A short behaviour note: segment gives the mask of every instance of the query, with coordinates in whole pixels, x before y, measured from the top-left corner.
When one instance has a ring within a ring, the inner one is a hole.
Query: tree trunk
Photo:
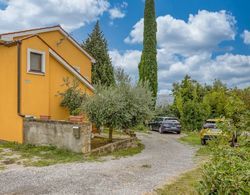
[[[111,143],[113,140],[113,128],[109,128],[109,142]]]
[[[231,143],[231,147],[235,147],[237,142],[237,132],[234,132],[232,138]]]

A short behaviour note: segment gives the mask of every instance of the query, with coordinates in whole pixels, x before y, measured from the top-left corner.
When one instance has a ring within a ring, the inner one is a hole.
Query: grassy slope
[[[115,158],[119,158],[123,157],[132,156],[140,153],[144,150],[145,146],[142,143],[138,142],[138,147],[126,149],[119,150],[112,153],[111,155],[115,157]]]
[[[0,170],[4,169],[6,164],[18,164],[26,166],[37,166],[39,167],[52,165],[62,163],[80,162],[93,161],[100,161],[100,156],[94,156],[92,155],[85,158],[83,154],[75,153],[65,150],[50,146],[34,146],[27,144],[18,144],[11,142],[0,142]],[[144,149],[144,145],[138,142],[138,147],[126,149],[127,150],[120,150],[116,151],[111,154],[107,154],[115,157],[115,158],[131,156],[140,153]]]
[[[183,132],[187,135],[185,136],[180,138],[180,141],[186,143],[187,143],[194,146],[199,146],[201,145],[199,134],[196,132]]]
[[[165,186],[161,189],[159,189],[157,190],[157,194],[162,195],[198,195],[197,190],[196,192],[196,187],[199,183],[199,181],[201,178],[201,169],[199,168],[197,168],[182,175],[175,181],[172,183]]]
[[[28,166],[46,166],[55,164],[60,163],[79,162],[83,160],[83,156],[84,155],[75,153],[65,150],[55,148],[57,147],[41,146],[34,146],[26,144],[18,144],[11,142],[3,142],[5,143],[0,143],[0,147],[2,150],[0,153],[0,158],[7,158],[6,156],[16,155],[21,156],[13,160],[15,161],[11,164],[18,163],[21,161],[23,165]],[[4,152],[4,149],[8,151],[8,153]]]
[[[162,189],[157,189],[157,194],[162,195],[197,195],[196,186],[198,185],[201,178],[201,170],[199,167],[183,174],[170,184],[165,185]],[[199,159],[203,159],[207,160],[207,156],[209,155],[209,147],[205,146],[201,146],[200,142],[200,138],[197,132],[183,132],[187,135],[181,138],[180,137],[180,142],[189,144],[193,146],[200,147],[198,151],[197,150],[197,155]]]

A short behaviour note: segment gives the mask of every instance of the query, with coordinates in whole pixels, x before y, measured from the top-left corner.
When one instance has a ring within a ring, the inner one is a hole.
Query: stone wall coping
[[[24,118],[24,121],[29,122],[36,122],[43,123],[47,123],[54,124],[52,123],[57,124],[62,124],[77,125],[87,125],[92,124],[87,122],[79,123],[74,123],[69,121],[63,120],[44,120],[40,119],[28,118]]]
[[[112,143],[110,143],[100,147],[93,150],[91,150],[91,152],[86,155],[96,154],[100,154],[105,153],[105,149],[106,150],[112,149],[110,150],[115,151],[118,146],[124,143],[129,143],[137,141],[139,139],[136,137],[132,137],[128,138],[116,141]]]

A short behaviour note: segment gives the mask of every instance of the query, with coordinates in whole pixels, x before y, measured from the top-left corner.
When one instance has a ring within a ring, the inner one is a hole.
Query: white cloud
[[[158,73],[159,81],[159,94],[168,92],[172,87],[172,83],[182,80],[185,75],[188,74],[200,82],[205,83],[211,83],[215,79],[220,79],[231,87],[235,86],[244,87],[250,85],[250,56],[240,55],[235,55],[228,53],[220,55],[215,58],[213,56],[214,52],[219,51],[229,52],[227,48],[220,48],[220,43],[229,40],[234,40],[236,35],[235,27],[236,21],[234,17],[225,11],[213,12],[203,10],[194,15],[189,15],[187,22],[183,20],[177,19],[169,15],[157,17],[158,30],[157,34],[158,46],[158,63],[159,69]],[[131,44],[142,43],[143,39],[143,18],[134,25],[134,26],[130,34],[125,40],[125,42]],[[131,74],[138,75],[138,70],[137,69]],[[125,69],[129,68],[130,64],[124,65]],[[120,58],[126,58],[126,55],[121,54]]]
[[[128,4],[125,2],[123,2],[123,3],[119,5],[114,7],[115,8],[111,8],[109,11],[111,21],[112,20],[120,18],[124,18],[126,15],[124,9],[127,8]]]
[[[204,52],[197,55],[193,55],[182,60],[176,61],[176,63],[169,63],[164,67],[160,68],[159,73],[159,78],[160,88],[171,87],[171,83],[182,80],[185,75],[188,74],[193,78],[197,80],[202,83],[206,83],[210,84],[214,79],[219,79],[228,84],[228,86],[232,87],[234,86],[245,87],[250,85],[250,56],[229,54],[229,53],[217,56],[215,59],[212,59],[212,54]]]
[[[245,30],[242,35],[243,40],[245,44],[250,44],[250,32],[247,30]]]
[[[116,67],[120,67],[124,69],[132,78],[134,80],[136,80],[137,76],[137,73],[138,65],[140,61],[141,55],[141,51],[135,50],[128,50],[123,53],[121,53],[117,50],[113,50],[109,52],[110,56],[112,60],[113,65]]]
[[[61,24],[66,30],[71,31],[80,27],[84,26],[85,24],[95,20],[106,11],[107,11],[110,5],[107,0],[45,0],[41,1],[33,0],[10,0],[6,2],[7,7],[2,10],[0,8],[0,32],[6,32],[44,26],[52,25],[57,24]]]
[[[222,40],[234,40],[236,33],[234,29],[235,21],[234,17],[230,14],[225,11],[213,12],[209,12],[205,10],[201,10],[195,15],[190,14],[187,22],[183,21],[185,20],[176,19],[169,15],[157,17],[157,29],[158,27],[157,38],[159,47],[168,49],[168,50],[173,52],[190,53],[199,51],[210,50],[215,49]],[[143,39],[143,18],[134,25],[133,29],[130,34],[125,40],[126,43],[142,43]]]
[[[121,12],[123,11],[119,9],[121,8],[114,7],[116,8],[113,8],[109,10],[110,18],[110,19],[114,20],[112,19],[120,18],[124,18],[125,17],[125,13]]]
[[[230,87],[238,86],[239,87],[243,87],[250,86],[250,56],[239,55],[235,55],[227,53],[226,54],[217,56],[215,59],[212,59],[212,54],[208,52],[203,52],[196,55],[192,55],[186,58],[181,59],[173,55],[167,55],[163,51],[158,50],[158,57],[159,69],[158,73],[159,87],[159,94],[169,93],[171,89],[174,82],[178,82],[182,80],[185,75],[188,74],[193,78],[204,84],[204,83],[211,84],[215,79],[219,79],[226,83]],[[121,67],[125,69],[125,71],[131,75],[134,81],[138,79],[138,65],[140,61],[141,52],[137,50],[131,50],[121,53],[116,50],[112,50],[110,54],[113,63],[115,67]],[[165,61],[162,60],[165,58]]]
[[[129,44],[142,43],[143,41],[143,31],[144,23],[144,19],[142,19],[144,18],[140,19],[140,21],[139,21],[133,26],[133,30],[131,31],[129,36],[124,40],[126,44],[127,42]]]

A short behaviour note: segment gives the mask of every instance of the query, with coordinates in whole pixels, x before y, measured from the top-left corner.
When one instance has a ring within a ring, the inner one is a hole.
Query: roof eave
[[[57,31],[57,30],[59,31],[72,42],[75,46],[91,60],[91,63],[96,63],[96,60],[86,51],[85,51],[77,41],[59,25],[57,25],[55,26],[42,28],[34,29],[23,31],[16,32],[10,33],[0,34],[0,39],[10,41],[11,38],[13,40],[14,37],[17,37],[29,35],[33,35],[46,32]]]

